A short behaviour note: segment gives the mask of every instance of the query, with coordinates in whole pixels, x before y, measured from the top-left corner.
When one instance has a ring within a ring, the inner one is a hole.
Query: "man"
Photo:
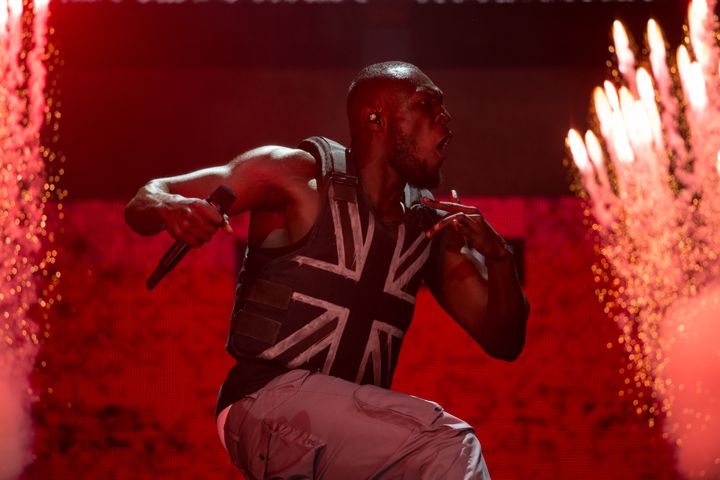
[[[451,134],[441,91],[418,67],[402,62],[385,62],[364,68],[349,88],[348,113],[352,142],[348,152],[318,137],[302,143],[303,149],[268,146],[249,151],[228,164],[179,176],[151,181],[138,192],[126,209],[126,221],[138,233],[149,236],[166,229],[174,238],[196,248],[208,241],[221,226],[230,231],[225,218],[203,198],[223,183],[238,195],[227,214],[251,211],[247,256],[239,281],[227,349],[238,360],[222,387],[217,406],[219,435],[232,460],[248,478],[316,478],[339,479],[382,478],[490,478],[472,427],[431,402],[389,390],[402,338],[411,320],[417,288],[423,280],[446,311],[493,357],[513,361],[524,346],[528,304],[518,282],[511,250],[475,208],[461,204],[454,193],[453,202],[437,202],[419,188],[437,187]]]

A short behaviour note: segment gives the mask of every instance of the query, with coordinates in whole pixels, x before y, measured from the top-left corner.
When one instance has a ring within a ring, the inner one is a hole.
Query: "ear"
[[[362,108],[360,113],[363,127],[372,131],[384,131],[386,124],[385,115],[380,107],[374,107],[368,106]]]

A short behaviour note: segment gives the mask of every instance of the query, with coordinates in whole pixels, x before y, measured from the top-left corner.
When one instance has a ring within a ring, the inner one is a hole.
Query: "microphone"
[[[168,272],[172,270],[187,253],[191,247],[179,241],[175,241],[168,251],[161,258],[158,265],[147,280],[146,284],[147,290],[152,290]],[[221,214],[224,215],[233,203],[236,197],[235,193],[227,186],[221,184],[205,201],[218,208]]]

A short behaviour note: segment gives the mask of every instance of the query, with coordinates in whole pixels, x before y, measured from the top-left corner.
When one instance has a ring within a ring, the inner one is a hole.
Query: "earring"
[[[368,122],[375,123],[379,125],[381,122],[379,118],[378,117],[377,113],[371,113],[368,118]]]

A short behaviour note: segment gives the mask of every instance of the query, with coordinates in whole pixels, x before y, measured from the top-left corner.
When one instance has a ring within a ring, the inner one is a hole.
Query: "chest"
[[[341,285],[356,292],[374,292],[370,296],[388,294],[410,304],[414,304],[414,292],[418,285],[420,274],[430,254],[430,241],[423,233],[427,227],[422,207],[410,210],[397,222],[384,222],[373,210],[366,197],[355,188],[340,184],[332,184],[328,190],[327,196],[314,225],[302,246],[288,260],[291,265],[300,266],[303,275],[316,278],[319,283]]]
[[[248,241],[251,246],[265,248],[283,248],[298,242],[305,237],[318,222],[323,206],[323,200],[322,191],[318,191],[317,184],[314,179],[305,185],[301,185],[291,189],[284,193],[285,201],[283,207],[272,210],[256,210],[251,212],[248,233]],[[380,216],[368,204],[366,209],[385,227],[381,233],[386,236],[396,237],[397,229],[392,226],[402,223],[405,207],[398,202],[397,209]]]

